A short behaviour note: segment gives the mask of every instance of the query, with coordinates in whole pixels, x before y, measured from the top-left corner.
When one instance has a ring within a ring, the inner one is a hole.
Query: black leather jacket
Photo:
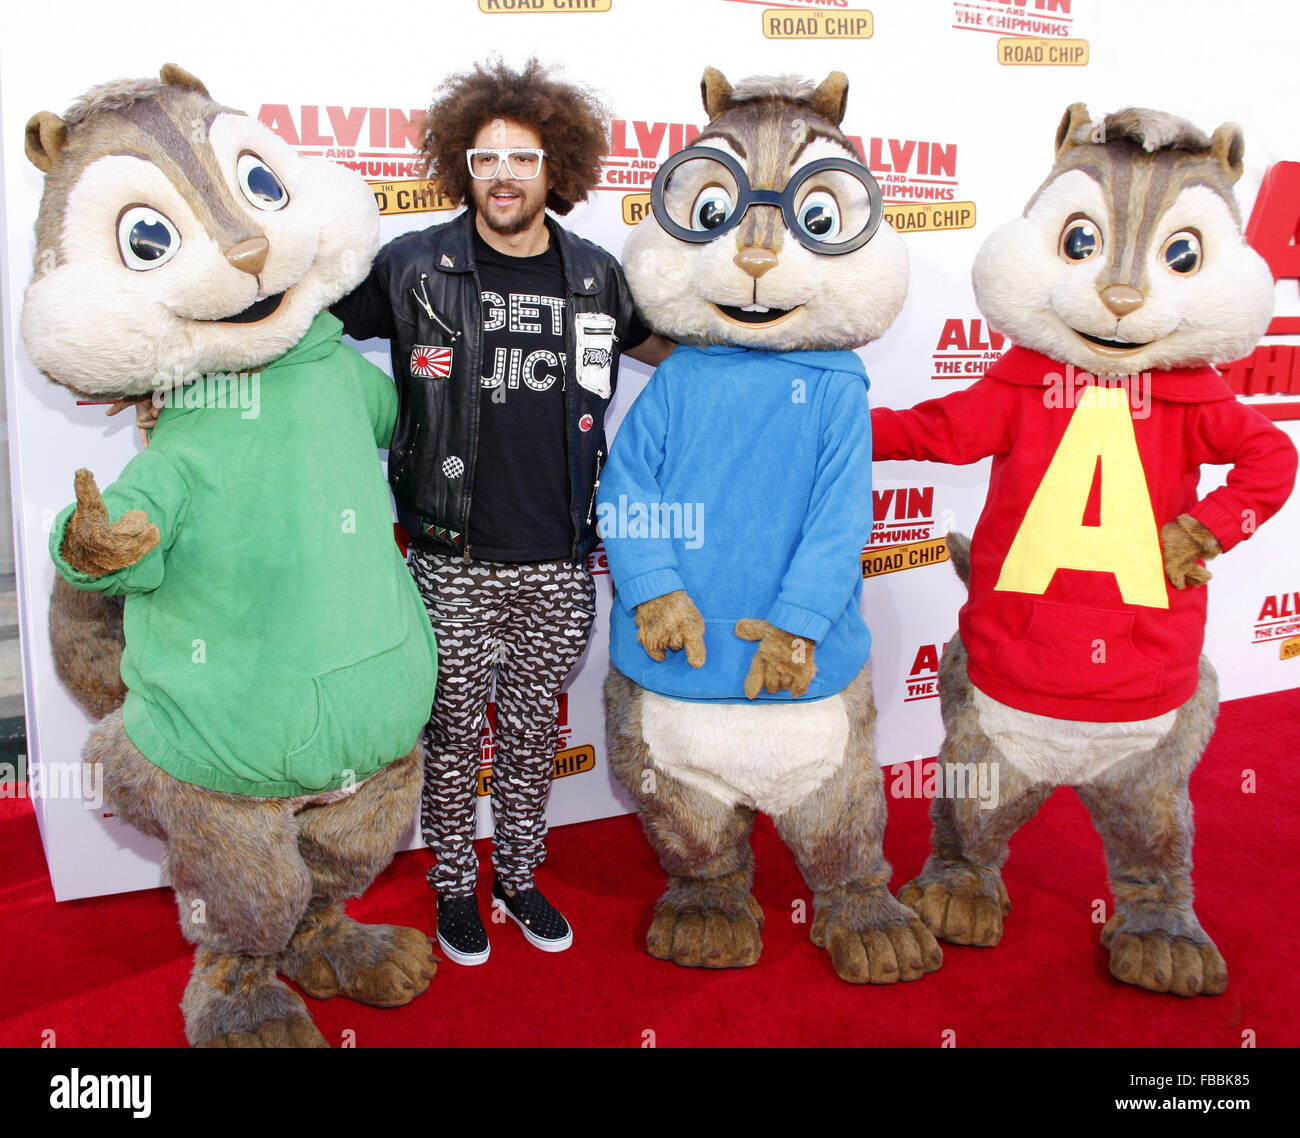
[[[354,340],[382,337],[391,340],[392,370],[399,394],[399,410],[389,454],[389,477],[400,521],[418,548],[472,559],[467,537],[479,432],[481,362],[483,350],[481,292],[473,254],[473,212],[467,210],[448,223],[400,235],[381,249],[365,282],[331,308]],[[595,499],[600,467],[608,452],[603,426],[605,409],[614,390],[620,350],[627,330],[634,324],[634,304],[621,268],[611,254],[560,227],[548,214],[546,222],[562,256],[568,292],[565,314],[566,370],[565,398],[574,565],[595,546]],[[601,313],[613,318],[615,337],[611,350],[589,349],[579,359],[575,314]],[[450,362],[444,353],[419,351],[425,348],[450,348]]]

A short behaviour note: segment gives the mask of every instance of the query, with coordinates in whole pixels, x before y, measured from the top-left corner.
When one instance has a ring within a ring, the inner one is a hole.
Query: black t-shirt
[[[566,374],[564,323],[567,291],[560,253],[555,243],[536,257],[512,257],[494,250],[476,232],[474,242],[482,302],[483,350],[480,384],[480,428],[468,529],[471,556],[479,559],[523,562],[568,558],[573,543],[564,394]]]

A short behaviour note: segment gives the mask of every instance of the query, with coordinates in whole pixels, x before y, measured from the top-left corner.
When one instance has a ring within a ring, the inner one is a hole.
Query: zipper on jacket
[[[417,294],[415,287],[408,290],[424,311],[429,319],[450,342],[454,343],[460,339],[461,331],[452,329],[448,324],[432,306],[427,296],[427,274],[421,271],[420,278],[420,290]]]
[[[470,562],[469,524],[472,507],[473,480],[476,467],[481,410],[481,369],[484,339],[481,312],[482,287],[475,264],[472,271],[474,286],[474,302],[480,317],[475,321],[476,335],[476,352],[471,361],[470,375],[473,386],[472,443],[469,449],[470,460],[466,463],[468,477],[466,495],[465,528],[464,532],[465,542],[462,560],[466,564]]]
[[[432,305],[427,294],[428,273],[421,272],[419,278],[419,292],[413,286],[408,290],[427,317],[451,344],[457,343],[462,337],[462,332],[451,327]],[[471,359],[471,380],[474,384],[475,401],[474,426],[477,432],[479,406],[477,401],[480,395],[478,381],[479,364]],[[468,536],[468,525],[470,494],[467,489],[466,500],[465,544],[461,559],[465,564],[471,560]],[[476,269],[473,275],[476,304],[480,304],[481,288]],[[420,426],[417,418],[412,448],[413,456]],[[481,320],[479,326],[479,360],[482,354]],[[477,443],[477,433],[470,453],[476,455]],[[472,481],[473,462],[467,464],[471,472],[469,485]]]
[[[594,507],[600,484],[600,475],[602,467],[603,453],[603,447],[598,449],[596,460],[596,473],[587,516],[587,522],[589,525],[593,524],[594,514]]]
[[[574,390],[577,385],[568,385],[568,372],[577,366],[577,357],[575,293],[569,281],[570,266],[565,264],[566,291],[565,336],[566,363],[564,373],[563,398],[564,402],[566,463],[569,483],[570,503],[570,520],[573,527],[570,560],[570,564],[578,565],[577,552],[581,534],[577,516],[574,441],[573,437],[579,396]]]
[[[408,290],[430,320],[450,343],[456,343],[461,337],[461,332],[452,328],[433,307],[427,296],[427,274],[421,271],[419,281],[419,292],[413,287]],[[422,425],[416,415],[407,456],[396,476],[399,481],[405,474],[417,450]]]
[[[420,437],[421,425],[417,415],[414,424],[406,455],[404,456],[402,464],[395,477],[394,482],[401,481],[414,458]]]

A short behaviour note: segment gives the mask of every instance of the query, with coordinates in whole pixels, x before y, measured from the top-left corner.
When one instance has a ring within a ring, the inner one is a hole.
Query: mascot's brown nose
[[[751,276],[756,279],[778,264],[778,256],[767,248],[749,247],[738,252],[734,258],[734,263]]]
[[[1119,284],[1111,284],[1100,291],[1100,297],[1107,308],[1115,315],[1121,318],[1141,307],[1145,301],[1144,295],[1139,291],[1127,285]]]
[[[269,241],[263,237],[252,237],[240,241],[226,250],[225,256],[229,263],[237,269],[251,275],[258,275],[264,267],[269,250]]]

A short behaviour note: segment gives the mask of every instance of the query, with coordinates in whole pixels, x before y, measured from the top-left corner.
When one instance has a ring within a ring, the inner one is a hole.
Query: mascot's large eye
[[[1102,243],[1100,231],[1092,221],[1085,217],[1076,217],[1067,222],[1060,239],[1059,248],[1060,256],[1068,261],[1075,262],[1087,261],[1101,251]]]
[[[732,197],[723,187],[711,186],[701,191],[696,198],[691,213],[691,228],[699,230],[714,230],[726,222],[733,209]]]
[[[269,211],[281,210],[288,204],[289,196],[276,174],[257,156],[249,151],[240,155],[237,164],[237,175],[240,187],[248,201],[258,209]]]
[[[169,219],[154,209],[144,206],[130,206],[119,215],[117,230],[119,252],[126,267],[136,271],[150,270],[163,265],[175,255],[181,244],[180,235]]]
[[[1201,265],[1202,257],[1201,243],[1198,234],[1190,230],[1184,230],[1176,233],[1167,240],[1161,251],[1161,260],[1167,269],[1178,275],[1189,276],[1196,273]]]
[[[801,229],[816,240],[833,240],[840,232],[840,213],[837,199],[828,191],[814,191],[808,195],[799,207],[798,216],[798,223]]]

